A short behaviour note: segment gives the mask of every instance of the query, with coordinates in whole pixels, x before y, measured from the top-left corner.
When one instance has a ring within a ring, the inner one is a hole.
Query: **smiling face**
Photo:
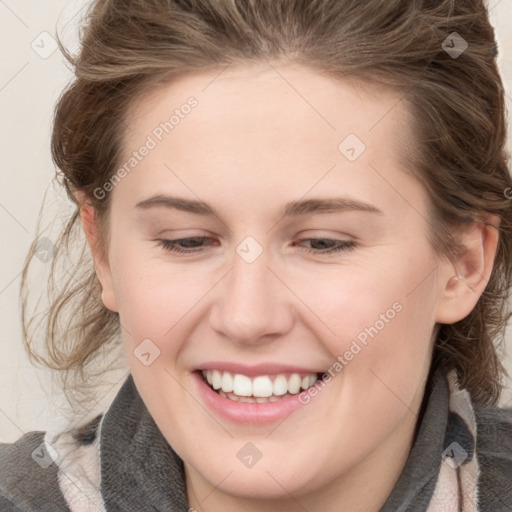
[[[363,474],[375,474],[364,483],[375,504],[382,503],[398,477],[410,447],[430,363],[433,329],[438,320],[444,284],[438,274],[447,264],[437,258],[427,239],[428,199],[422,185],[402,168],[400,152],[410,133],[406,108],[399,98],[383,91],[372,95],[299,66],[279,65],[279,72],[264,64],[186,76],[141,98],[129,115],[121,179],[113,188],[109,224],[108,260],[100,269],[104,304],[119,313],[127,356],[137,388],[161,432],[186,464],[187,482],[201,499],[215,486],[206,506],[231,496],[274,499],[301,496],[304,503],[329,487],[349,491]],[[299,396],[298,390],[310,387],[323,371],[330,375]]]

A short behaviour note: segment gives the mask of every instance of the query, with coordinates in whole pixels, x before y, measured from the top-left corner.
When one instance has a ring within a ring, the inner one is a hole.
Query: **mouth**
[[[251,377],[243,374],[221,370],[211,369],[198,372],[207,386],[221,397],[235,402],[256,403],[261,404],[277,402],[286,398],[295,396],[315,385],[322,377],[322,373],[284,373],[269,375],[259,375]]]

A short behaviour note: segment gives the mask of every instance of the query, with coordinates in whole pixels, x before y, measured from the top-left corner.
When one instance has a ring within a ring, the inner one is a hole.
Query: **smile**
[[[321,375],[316,373],[302,374],[297,373],[270,375],[259,375],[254,377],[250,377],[243,374],[219,370],[203,370],[202,373],[204,379],[211,389],[215,391],[222,397],[234,401],[249,403],[262,403],[275,402],[291,396],[297,395],[302,391],[306,390],[313,386],[319,379]]]

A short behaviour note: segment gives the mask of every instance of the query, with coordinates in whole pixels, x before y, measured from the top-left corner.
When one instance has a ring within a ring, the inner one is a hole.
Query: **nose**
[[[232,268],[217,287],[216,298],[211,310],[210,325],[219,335],[229,338],[233,343],[249,345],[267,343],[279,337],[284,335],[292,329],[294,319],[292,299],[293,295],[278,276],[279,273],[269,267],[266,253],[264,253],[252,263],[247,262],[237,254],[234,255]]]

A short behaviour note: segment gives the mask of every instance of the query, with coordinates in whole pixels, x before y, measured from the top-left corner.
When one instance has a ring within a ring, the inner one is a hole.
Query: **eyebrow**
[[[346,211],[360,211],[381,214],[384,213],[372,204],[348,198],[338,197],[330,198],[299,200],[289,202],[285,204],[281,212],[281,217],[298,216],[315,213],[334,213]],[[136,208],[147,210],[152,208],[161,207],[182,211],[198,215],[220,217],[214,208],[205,203],[200,201],[159,194],[148,198],[141,201],[136,204]]]

